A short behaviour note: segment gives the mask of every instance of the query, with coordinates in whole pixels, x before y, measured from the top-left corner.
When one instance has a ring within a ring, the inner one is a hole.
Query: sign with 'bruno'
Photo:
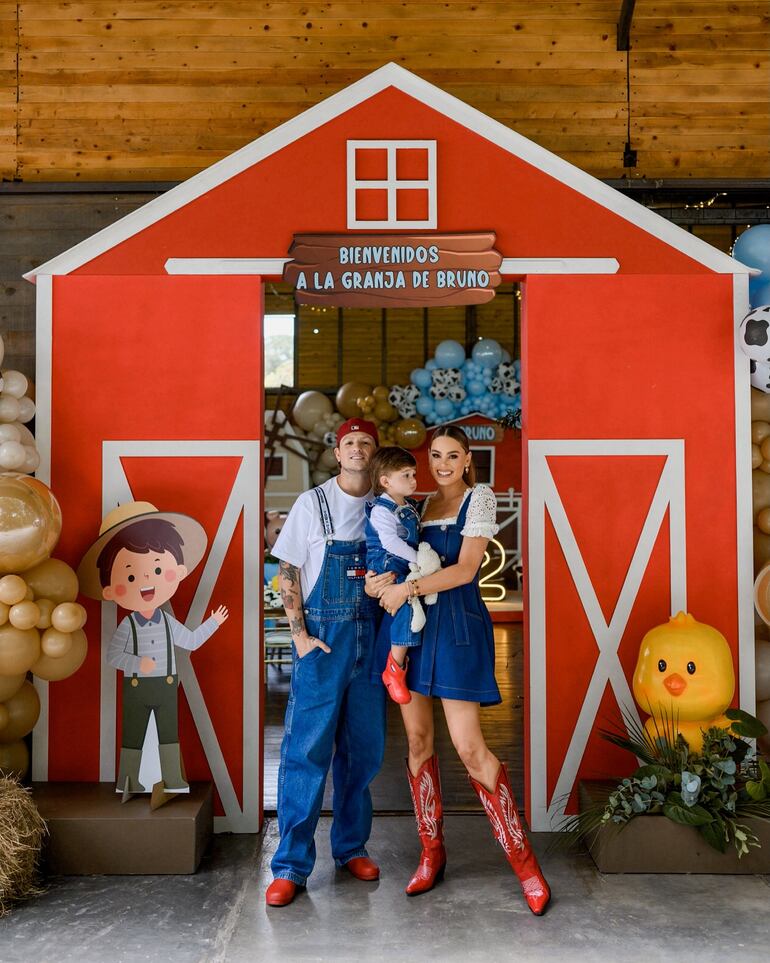
[[[495,236],[494,232],[476,233],[401,235],[368,235],[296,234],[289,253],[292,259],[285,265],[283,279],[294,286],[296,301],[301,304],[366,307],[421,307],[480,304],[492,299],[501,280],[499,271],[503,257],[494,248]]]

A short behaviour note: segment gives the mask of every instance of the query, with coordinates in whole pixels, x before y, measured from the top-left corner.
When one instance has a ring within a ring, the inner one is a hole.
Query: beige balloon
[[[317,463],[317,468],[326,471],[336,471],[338,468],[338,464],[333,448],[328,448],[323,451],[320,456]]]
[[[10,719],[10,714],[7,708],[4,704],[0,703],[0,732],[7,726]]]
[[[18,399],[22,398],[27,393],[28,381],[26,377],[22,372],[11,369],[2,371],[3,379],[3,392]]]
[[[41,648],[44,655],[54,659],[59,659],[67,655],[72,647],[72,634],[63,632],[53,627],[45,630],[42,635],[41,642]]]
[[[9,717],[7,725],[0,730],[0,743],[6,744],[14,742],[31,732],[40,714],[40,699],[32,683],[25,682],[16,694],[3,704],[8,711]]]
[[[35,600],[40,613],[39,618],[36,624],[36,628],[41,629],[46,629],[52,627],[52,614],[57,603],[50,599],[43,598]]]
[[[0,422],[4,422],[11,423],[19,420],[20,410],[19,400],[14,397],[0,392]]]
[[[766,534],[770,534],[770,508],[764,508],[758,514],[756,520],[756,524],[760,531]]]
[[[25,600],[34,601],[34,593],[31,587],[27,584],[27,589],[25,595]]]
[[[5,702],[18,692],[19,689],[26,680],[26,672],[13,675],[0,675],[0,702]]]
[[[770,641],[758,639],[755,644],[755,672],[756,694],[757,702],[770,700]]]
[[[40,481],[25,474],[6,472],[0,475],[0,572],[22,573],[41,562],[49,556],[57,542],[61,529],[62,519],[59,505],[49,488]]]
[[[35,403],[28,397],[23,397],[18,400],[18,413],[16,419],[12,420],[17,420],[22,423],[28,423],[35,416],[36,410]]]
[[[39,678],[48,681],[59,681],[71,675],[78,670],[85,660],[87,652],[87,639],[84,631],[80,629],[71,634],[72,642],[70,649],[63,657],[55,658],[42,654],[38,660],[31,668],[32,673]]]
[[[36,598],[43,598],[52,600],[57,604],[64,602],[72,602],[76,600],[78,593],[78,582],[76,573],[69,565],[58,559],[51,558],[26,571],[24,577],[28,585],[33,589]]]
[[[0,743],[0,773],[6,776],[16,776],[20,778],[24,778],[28,772],[30,760],[29,751],[26,744],[22,739],[7,745]]]
[[[19,673],[28,671],[40,656],[40,636],[38,630],[33,628],[26,630],[18,629],[9,624],[0,627],[0,675],[15,675]]]
[[[293,407],[291,416],[294,423],[306,431],[311,431],[318,422],[333,411],[333,405],[330,399],[319,391],[311,390],[303,392],[299,395]]]
[[[0,602],[0,626],[7,624],[10,610],[10,606],[4,603]]]
[[[19,575],[9,574],[0,578],[0,601],[9,606],[19,603],[26,598],[27,588],[27,584]]]
[[[751,427],[751,439],[754,444],[761,445],[764,439],[770,435],[770,424],[766,421],[763,420],[759,421],[753,421]]]
[[[19,629],[28,629],[35,628],[40,617],[40,610],[38,606],[34,601],[24,600],[11,607],[9,614],[9,620],[12,625]]]

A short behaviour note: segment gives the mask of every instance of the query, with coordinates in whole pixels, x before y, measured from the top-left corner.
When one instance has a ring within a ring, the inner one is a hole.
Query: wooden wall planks
[[[0,0],[0,176],[28,181],[182,180],[389,60],[398,62],[599,177],[769,177],[770,101],[767,4],[761,0],[637,0],[632,27],[629,65],[631,142],[638,151],[638,167],[624,170],[621,159],[627,134],[626,54],[614,49],[619,0],[437,0],[294,2],[290,0],[137,0],[11,3]]]

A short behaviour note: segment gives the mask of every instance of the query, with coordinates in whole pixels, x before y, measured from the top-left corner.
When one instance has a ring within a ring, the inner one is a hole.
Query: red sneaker
[[[406,662],[403,667],[398,664],[394,658],[391,651],[388,656],[388,660],[384,671],[381,677],[391,699],[398,704],[408,704],[411,700],[411,694],[406,684]]]
[[[289,880],[281,878],[276,878],[271,882],[266,891],[265,899],[268,906],[275,906],[277,907],[289,905],[294,899],[299,888],[297,884]]]
[[[343,868],[347,869],[355,878],[365,881],[374,881],[379,879],[380,871],[378,866],[369,857],[354,857],[345,864]]]

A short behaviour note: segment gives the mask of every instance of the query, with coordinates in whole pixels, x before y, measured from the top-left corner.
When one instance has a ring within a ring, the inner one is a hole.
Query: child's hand
[[[220,627],[229,617],[229,611],[227,607],[223,605],[220,605],[217,610],[211,612],[211,618],[212,616]]]
[[[140,659],[139,669],[144,674],[148,674],[154,671],[156,664],[154,658],[147,656],[145,656]]]

